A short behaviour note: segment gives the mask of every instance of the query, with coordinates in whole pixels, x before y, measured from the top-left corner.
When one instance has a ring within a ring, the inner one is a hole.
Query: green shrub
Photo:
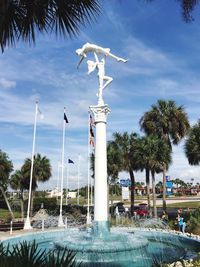
[[[187,231],[195,234],[200,234],[200,208],[197,209],[191,213],[190,217],[187,223]]]
[[[55,198],[51,198],[39,197],[35,197],[34,200],[34,205],[33,203],[34,209],[34,211],[38,211],[41,207],[42,203],[43,204],[43,208],[49,210],[56,210],[57,208],[57,199]]]
[[[0,244],[0,266],[3,267],[73,267],[80,266],[82,265],[75,262],[75,253],[66,249],[66,248],[61,251],[60,250],[56,250],[48,252],[42,249],[38,249],[38,246],[35,241],[29,243],[25,241],[24,242],[14,245],[11,248],[9,245],[5,247],[3,244]]]

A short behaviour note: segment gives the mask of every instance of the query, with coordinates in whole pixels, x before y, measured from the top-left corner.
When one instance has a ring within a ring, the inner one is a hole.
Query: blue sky
[[[113,132],[136,132],[141,134],[139,126],[139,121],[144,112],[159,99],[172,99],[185,107],[192,125],[199,119],[200,88],[200,25],[199,6],[194,13],[195,21],[188,24],[182,21],[180,7],[176,1],[157,1],[148,4],[143,1],[123,1],[111,0],[103,2],[103,12],[93,24],[81,29],[80,35],[72,40],[59,38],[53,36],[37,36],[36,46],[30,46],[18,43],[16,47],[7,49],[0,56],[0,127],[0,148],[7,153],[14,164],[15,169],[20,168],[25,158],[31,157],[35,103],[38,98],[40,103],[40,108],[45,117],[41,121],[38,117],[36,145],[36,152],[46,155],[51,161],[53,169],[53,177],[39,188],[55,188],[57,179],[58,163],[61,159],[63,106],[66,106],[69,123],[66,128],[66,163],[69,156],[76,164],[70,164],[69,176],[71,189],[77,186],[78,155],[80,154],[80,173],[81,185],[85,184],[87,180],[87,115],[89,106],[97,104],[96,94],[98,85],[96,74],[87,75],[87,68],[86,63],[81,65],[80,70],[76,68],[78,60],[75,50],[87,42],[109,47],[114,54],[129,59],[128,64],[118,63],[110,58],[106,60],[106,74],[114,79],[112,83],[104,92],[104,101],[109,105],[111,112],[108,117],[107,137],[110,141]],[[189,166],[183,151],[184,141],[179,146],[173,147],[173,163],[167,173],[173,178],[181,178],[188,182],[193,177],[197,183],[199,179],[200,167]],[[135,177],[139,181],[144,181],[144,173],[137,172]],[[127,178],[129,174],[123,173],[119,177]],[[157,180],[161,179],[161,175],[157,175]]]

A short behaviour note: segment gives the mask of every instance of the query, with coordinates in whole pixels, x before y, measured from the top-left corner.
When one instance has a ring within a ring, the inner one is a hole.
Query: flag
[[[95,124],[93,119],[90,113],[90,125],[91,127],[95,127]]]
[[[38,106],[37,110],[40,116],[40,119],[43,119],[44,117],[44,116]]]
[[[94,142],[93,137],[90,137],[90,145],[94,147],[95,146]]]
[[[64,111],[64,119],[66,123],[70,123],[69,122],[65,113]]]
[[[90,126],[90,136],[93,137],[94,137],[94,133],[91,125]]]
[[[90,136],[89,141],[90,145],[94,147],[95,146],[94,141],[94,134],[93,127],[95,127],[95,124],[93,119],[90,113]]]
[[[68,159],[68,163],[70,163],[74,164],[74,162],[70,159]]]

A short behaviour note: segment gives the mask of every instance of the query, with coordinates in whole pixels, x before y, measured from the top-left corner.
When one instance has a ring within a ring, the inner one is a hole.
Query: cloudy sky
[[[78,71],[76,67],[79,59],[74,51],[87,42],[97,44],[103,47],[109,47],[114,54],[128,59],[128,63],[124,64],[108,58],[106,64],[106,75],[113,77],[113,82],[104,92],[104,100],[109,106],[111,110],[108,119],[107,136],[110,141],[113,132],[136,132],[142,134],[138,123],[142,115],[159,99],[174,99],[177,104],[185,107],[192,125],[199,119],[200,89],[200,18],[199,14],[200,6],[194,13],[195,22],[187,24],[182,20],[180,7],[176,1],[158,1],[148,4],[144,1],[130,0],[119,1],[115,0],[104,1],[102,13],[98,18],[96,22],[82,29],[80,35],[72,40],[57,38],[53,36],[37,36],[37,45],[32,47],[20,43],[14,48],[5,49],[4,54],[0,54],[0,148],[8,154],[16,169],[20,168],[26,158],[31,156],[32,147],[35,101],[39,99],[40,109],[44,115],[43,121],[38,117],[36,144],[36,152],[47,156],[51,161],[53,172],[53,177],[39,188],[53,188],[57,185],[58,163],[61,159],[63,107],[66,106],[69,123],[66,128],[66,166],[68,157],[76,164],[70,164],[69,173],[70,187],[75,188],[77,184],[78,157],[80,154],[80,172],[81,186],[87,183],[87,130],[88,107],[97,104],[96,94],[98,86],[96,73],[87,76],[87,67],[85,61]],[[168,172],[171,178],[181,178],[188,182],[192,178],[199,179],[200,167],[189,166],[183,151],[184,141],[178,146],[173,148],[173,163]],[[136,179],[144,182],[144,173],[136,173]],[[123,173],[119,177],[127,178],[129,174]],[[161,175],[157,175],[157,180],[161,179]]]

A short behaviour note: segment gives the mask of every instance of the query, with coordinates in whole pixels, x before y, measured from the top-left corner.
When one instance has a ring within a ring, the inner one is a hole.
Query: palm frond
[[[3,53],[5,47],[14,46],[20,40],[30,43],[35,43],[37,33],[49,33],[53,32],[57,35],[60,35],[65,37],[70,36],[68,37],[76,36],[79,32],[80,28],[88,23],[92,23],[100,13],[100,5],[98,0],[23,0],[1,0],[0,5],[0,45]]]

